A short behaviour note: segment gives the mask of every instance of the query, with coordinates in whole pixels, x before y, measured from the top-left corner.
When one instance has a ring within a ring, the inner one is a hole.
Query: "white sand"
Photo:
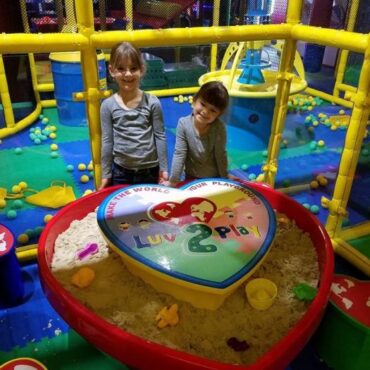
[[[96,220],[96,213],[90,213],[85,219],[73,222],[69,228],[57,238],[52,265],[53,272],[59,283],[84,305],[110,322],[122,328],[126,331],[167,346],[222,362],[244,364],[252,363],[285,335],[292,326],[300,319],[307,309],[307,304],[294,298],[291,289],[298,283],[305,283],[317,287],[319,272],[316,252],[308,235],[303,233],[291,222],[287,225],[283,224],[278,227],[275,243],[263,264],[252,277],[265,277],[275,282],[278,287],[278,296],[272,307],[265,311],[258,311],[252,308],[247,301],[243,286],[230,296],[217,311],[213,311],[197,309],[187,303],[177,301],[170,296],[158,293],[151,287],[138,278],[129,273],[119,257],[108,249],[100,233]],[[155,318],[161,308],[178,302],[180,320],[176,327],[157,328]],[[96,278],[88,288],[80,289],[71,284],[71,276],[82,266],[88,265],[96,272]],[[78,261],[75,256],[77,251],[85,246],[88,242],[98,243],[100,252],[83,261]],[[225,343],[231,336],[246,341],[250,347],[243,352],[236,352]]]

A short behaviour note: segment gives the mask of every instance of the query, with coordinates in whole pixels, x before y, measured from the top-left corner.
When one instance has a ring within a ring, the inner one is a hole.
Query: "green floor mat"
[[[129,370],[129,368],[108,356],[97,349],[86,341],[71,329],[69,333],[60,335],[50,339],[46,338],[37,343],[29,343],[25,348],[15,348],[10,352],[0,352],[0,364],[16,358],[25,357],[34,358],[42,363],[50,370]]]

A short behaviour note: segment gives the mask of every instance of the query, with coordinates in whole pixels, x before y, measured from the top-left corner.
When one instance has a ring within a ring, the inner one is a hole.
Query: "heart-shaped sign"
[[[268,251],[275,234],[275,216],[273,210],[263,196],[245,185],[228,180],[207,179],[192,182],[179,189],[170,188],[159,185],[140,185],[123,188],[107,197],[99,208],[98,215],[98,222],[104,236],[112,248],[120,254],[132,272],[142,277],[157,288],[156,279],[164,280],[159,285],[161,292],[169,287],[168,292],[178,297],[179,286],[189,285],[193,289],[207,290],[219,295],[229,294],[248,277]],[[186,298],[189,294],[184,294],[180,297],[190,300]]]

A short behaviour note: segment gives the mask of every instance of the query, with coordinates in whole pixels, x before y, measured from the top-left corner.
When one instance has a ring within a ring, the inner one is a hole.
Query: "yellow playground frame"
[[[99,118],[100,100],[111,93],[99,90],[96,50],[110,48],[116,43],[125,40],[133,43],[139,47],[160,47],[166,39],[166,46],[211,44],[211,54],[210,71],[216,71],[217,44],[223,42],[240,42],[277,39],[284,41],[278,75],[278,87],[269,143],[267,163],[262,169],[264,181],[273,186],[278,168],[278,158],[287,109],[290,86],[294,76],[292,72],[297,41],[303,41],[341,49],[334,91],[332,95],[307,87],[305,92],[353,109],[349,123],[332,199],[322,199],[329,212],[326,228],[331,238],[335,251],[370,276],[370,260],[350,245],[348,241],[370,234],[370,221],[348,228],[342,228],[342,223],[347,213],[347,206],[370,111],[370,35],[353,32],[355,18],[358,11],[358,1],[354,1],[350,11],[350,17],[347,30],[324,29],[300,24],[304,0],[289,0],[287,7],[286,23],[281,24],[230,26],[219,27],[220,0],[214,0],[213,17],[213,27],[203,27],[142,30],[132,30],[132,21],[127,22],[126,30],[118,31],[95,31],[94,26],[93,2],[89,0],[66,0],[73,14],[67,14],[66,32],[30,34],[25,7],[25,0],[20,0],[25,34],[9,34],[3,33],[0,37],[0,90],[4,113],[6,127],[0,130],[0,138],[13,134],[25,128],[36,120],[44,107],[56,106],[55,100],[40,100],[40,92],[53,91],[53,83],[38,83],[36,76],[36,67],[33,53],[45,53],[67,51],[80,51],[85,91],[75,93],[74,99],[86,101],[87,116],[89,124],[90,141],[95,177],[95,186],[99,185],[101,176],[100,147],[101,134]],[[3,61],[2,54],[15,54],[28,53],[31,67],[32,81],[37,106],[30,115],[19,122],[15,122]],[[349,51],[365,54],[357,88],[343,84],[343,77]],[[197,87],[190,88],[154,91],[157,95],[168,95],[195,93]],[[125,0],[126,14],[132,20],[132,0]],[[340,91],[345,92],[346,99],[340,97]],[[22,257],[22,250],[17,255]],[[72,22],[78,26],[73,28]]]

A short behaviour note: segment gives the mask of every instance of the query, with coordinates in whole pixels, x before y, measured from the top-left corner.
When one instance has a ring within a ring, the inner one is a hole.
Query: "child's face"
[[[201,98],[199,98],[193,102],[193,112],[194,118],[197,123],[204,124],[209,124],[213,122],[220,116],[222,112],[218,108],[213,105],[208,103]]]
[[[140,66],[134,65],[130,59],[124,59],[119,61],[115,67],[109,66],[109,70],[112,77],[115,79],[119,86],[119,89],[126,92],[138,89],[140,84],[140,80],[143,72],[140,68]]]

